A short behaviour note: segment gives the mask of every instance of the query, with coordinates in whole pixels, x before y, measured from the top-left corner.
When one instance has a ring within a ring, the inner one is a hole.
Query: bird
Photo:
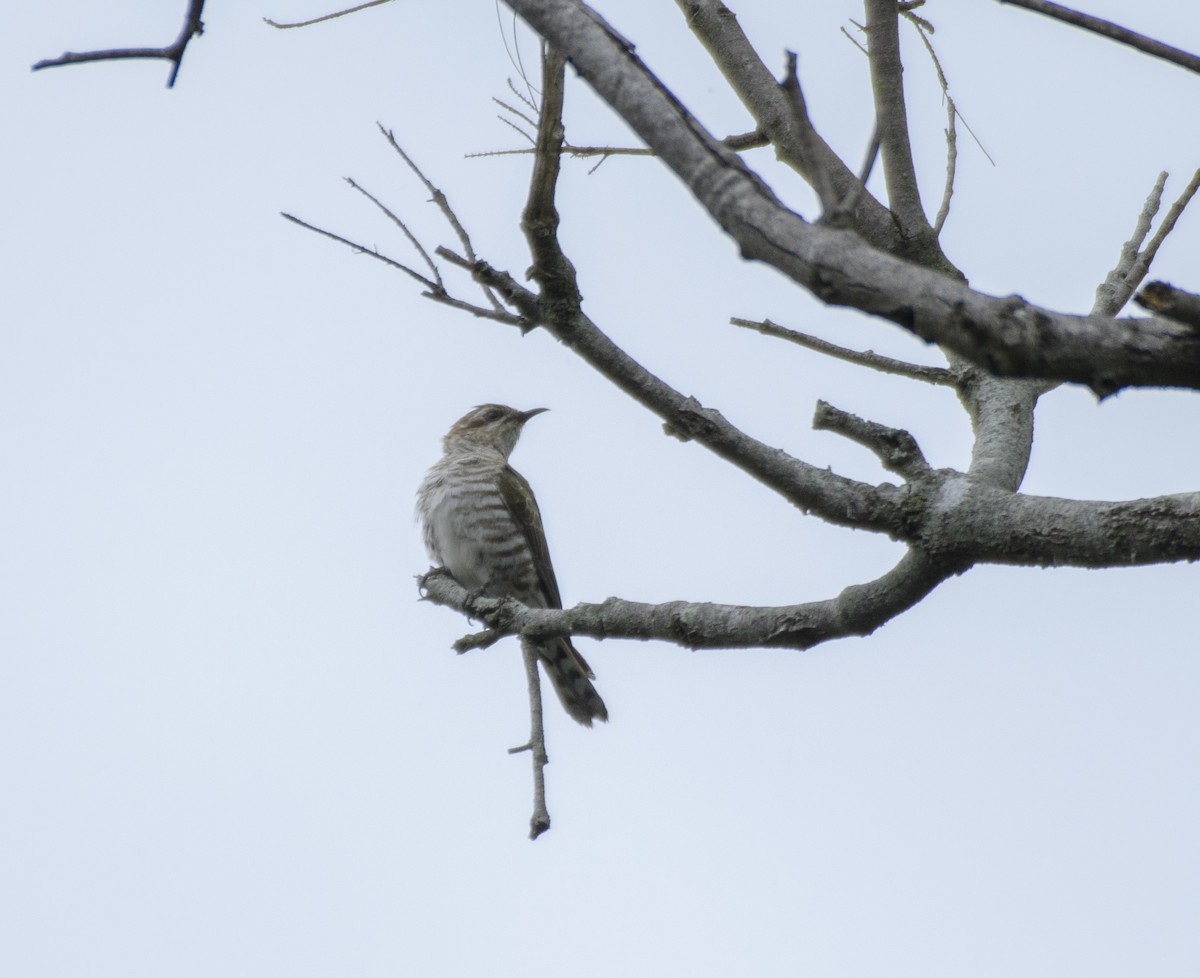
[[[416,513],[430,557],[465,589],[495,597],[511,597],[532,608],[559,609],[562,604],[537,502],[529,483],[507,463],[527,421],[549,409],[522,410],[498,404],[483,404],[472,409],[453,425],[443,439],[444,455],[427,472],[417,493]],[[595,675],[568,637],[548,639],[535,645],[537,654],[568,715],[584,726],[591,726],[594,719],[608,720],[607,708],[592,683]]]

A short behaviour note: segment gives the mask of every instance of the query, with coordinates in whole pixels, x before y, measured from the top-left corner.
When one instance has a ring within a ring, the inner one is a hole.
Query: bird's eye
[[[482,419],[485,422],[494,422],[498,420],[502,417],[502,412],[497,408],[491,408],[483,414]]]

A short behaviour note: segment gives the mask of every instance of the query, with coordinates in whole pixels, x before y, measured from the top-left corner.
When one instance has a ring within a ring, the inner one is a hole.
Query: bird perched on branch
[[[546,408],[521,411],[503,405],[487,404],[474,408],[453,425],[443,439],[444,455],[428,472],[417,494],[417,511],[429,555],[464,588],[496,597],[511,597],[532,608],[562,608],[561,599],[536,500],[528,482],[507,463],[526,423]],[[570,641],[567,637],[548,639],[534,647],[568,715],[588,727],[595,719],[608,720],[607,708],[591,682],[595,675]]]

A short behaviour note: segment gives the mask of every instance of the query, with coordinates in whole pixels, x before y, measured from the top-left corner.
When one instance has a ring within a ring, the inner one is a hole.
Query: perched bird
[[[507,463],[526,422],[546,408],[523,411],[497,404],[483,404],[471,410],[451,427],[443,440],[444,455],[428,472],[418,491],[416,507],[429,556],[465,588],[496,597],[511,597],[533,608],[562,608],[561,599],[536,500],[528,482]],[[607,708],[591,682],[595,675],[568,638],[555,638],[535,646],[545,670],[570,717],[589,727],[594,719],[608,720]]]

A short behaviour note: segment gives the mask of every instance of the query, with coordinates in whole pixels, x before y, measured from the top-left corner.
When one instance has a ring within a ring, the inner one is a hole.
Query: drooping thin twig
[[[906,430],[893,428],[861,418],[821,400],[816,405],[812,424],[815,430],[826,430],[840,434],[873,452],[879,459],[884,468],[909,480],[930,471],[930,466],[914,437]]]
[[[533,809],[530,821],[530,839],[535,840],[550,828],[551,821],[546,802],[544,769],[548,761],[545,745],[544,723],[537,651],[532,642],[522,638],[521,645],[527,680],[530,706],[531,728],[529,741],[523,745],[509,749],[510,755],[529,751],[531,755],[534,788]]]
[[[79,53],[67,52],[57,58],[41,60],[32,66],[33,71],[53,67],[107,60],[145,59],[162,59],[172,62],[172,67],[167,84],[168,89],[173,87],[181,67],[183,56],[191,39],[203,33],[202,15],[205,0],[190,0],[182,29],[173,43],[162,48],[121,48]]]
[[[1015,5],[1084,29],[1200,74],[1200,56],[1190,53],[1145,36],[1101,18],[1079,12],[1064,6],[1044,0],[997,0],[1002,4]]]
[[[954,374],[946,368],[914,364],[877,354],[871,351],[862,352],[849,349],[816,337],[781,326],[769,320],[753,321],[734,317],[730,319],[731,324],[785,340],[834,358],[882,372],[932,384],[953,387],[956,383]]]
[[[269,18],[263,18],[265,23],[278,29],[289,29],[306,27],[356,13],[362,10],[384,4],[392,0],[368,0],[368,1],[349,8],[344,9],[308,20],[299,22],[278,22]]]
[[[656,156],[653,150],[643,147],[579,146],[564,141],[561,152],[572,157],[583,158],[598,156],[604,158],[611,156]],[[746,133],[728,136],[721,140],[722,144],[736,152],[769,145],[769,141],[759,129]],[[517,149],[486,151],[466,154],[466,158],[473,159],[512,155],[530,155],[537,151],[535,147]],[[522,135],[529,139],[528,134],[522,131]]]

